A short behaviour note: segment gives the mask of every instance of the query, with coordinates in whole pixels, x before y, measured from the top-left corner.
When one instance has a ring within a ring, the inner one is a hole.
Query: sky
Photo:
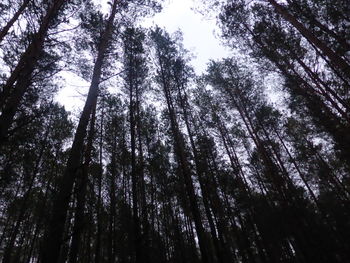
[[[157,25],[166,29],[170,33],[172,33],[179,29],[183,32],[184,40],[184,47],[196,56],[191,63],[194,67],[197,74],[203,73],[206,69],[206,65],[210,59],[218,59],[229,56],[229,52],[220,42],[219,38],[214,36],[220,31],[216,27],[215,19],[207,20],[200,14],[192,9],[195,7],[195,2],[191,0],[166,0],[162,11],[151,18],[146,20],[142,25],[147,26]]]
[[[195,3],[193,0],[165,0],[163,6],[163,10],[152,17],[146,19],[141,25],[145,27],[151,27],[156,25],[167,30],[170,34],[180,29],[183,33],[183,43],[185,48],[191,52],[194,56],[191,63],[197,74],[204,73],[206,66],[210,59],[218,59],[229,56],[230,52],[220,42],[219,38],[215,36],[219,31],[216,27],[215,20],[206,19],[200,14],[193,10]],[[59,102],[65,106],[67,111],[75,112],[79,112],[84,104],[85,98],[82,94],[86,94],[89,84],[70,73],[64,72],[62,76],[64,80],[64,87],[59,92],[56,98]],[[96,0],[102,4],[105,0]]]

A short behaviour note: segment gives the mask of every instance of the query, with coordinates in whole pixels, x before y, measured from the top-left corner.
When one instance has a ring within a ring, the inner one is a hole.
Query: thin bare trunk
[[[49,226],[49,230],[46,236],[44,245],[41,254],[41,263],[53,263],[53,259],[57,261],[62,243],[62,235],[65,225],[66,218],[73,186],[76,177],[76,173],[79,168],[81,159],[85,136],[91,113],[96,102],[99,91],[99,85],[101,77],[101,73],[106,51],[112,35],[113,25],[117,10],[117,6],[118,0],[114,0],[110,16],[105,29],[101,37],[98,49],[98,53],[93,72],[93,75],[86,102],[82,113],[79,122],[74,138],[73,144],[69,156],[65,172],[61,180],[61,185],[54,201],[52,214]]]

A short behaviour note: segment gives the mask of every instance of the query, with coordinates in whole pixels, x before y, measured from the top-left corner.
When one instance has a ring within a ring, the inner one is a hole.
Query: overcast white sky
[[[151,18],[147,18],[142,25],[148,27],[157,25],[167,30],[170,34],[179,29],[183,32],[184,42],[184,47],[192,53],[196,57],[192,59],[192,64],[197,74],[201,74],[205,71],[206,65],[210,59],[218,59],[229,56],[229,51],[220,44],[220,40],[213,35],[216,28],[215,21],[213,20],[205,20],[202,15],[192,10],[195,4],[192,0],[165,0],[162,11]],[[66,81],[64,87],[57,96],[58,99],[61,104],[65,105],[66,109],[70,111],[80,111],[86,98],[80,95],[87,92],[88,83],[82,81],[70,74],[64,74]],[[103,3],[108,0],[97,0],[97,2]]]
[[[170,34],[179,29],[184,33],[184,47],[192,52],[196,57],[192,62],[195,69],[198,74],[203,73],[206,67],[206,63],[211,59],[220,59],[229,55],[229,51],[221,45],[219,39],[214,36],[214,30],[216,29],[215,20],[205,20],[202,15],[192,10],[194,6],[194,1],[190,0],[166,0],[162,12],[157,14],[152,18],[146,20],[144,24],[147,26],[158,25],[161,27],[165,27]]]

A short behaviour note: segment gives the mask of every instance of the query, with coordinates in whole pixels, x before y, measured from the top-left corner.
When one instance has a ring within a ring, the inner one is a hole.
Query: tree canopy
[[[197,1],[200,10],[214,15],[221,31],[220,37],[227,47],[237,51],[231,57],[209,61],[205,73],[197,75],[191,63],[192,54],[184,46],[181,30],[171,34],[157,25],[146,29],[139,21],[161,11],[164,0],[111,0],[99,5],[89,0],[5,0],[0,5],[0,258],[3,263],[90,263],[179,263],[273,263],[282,262],[309,263],[350,262],[350,256],[350,6],[347,1],[275,0],[243,0]],[[65,84],[60,77],[65,71],[89,83],[83,108],[77,113],[68,112],[56,94]]]

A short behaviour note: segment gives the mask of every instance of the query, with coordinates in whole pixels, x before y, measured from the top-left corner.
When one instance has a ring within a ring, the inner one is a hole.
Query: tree
[[[42,262],[52,262],[52,258],[58,261],[60,248],[62,244],[62,235],[65,223],[70,198],[77,171],[79,167],[80,161],[82,155],[83,145],[88,123],[92,112],[96,104],[99,90],[99,85],[101,77],[101,73],[106,51],[113,31],[113,25],[117,11],[118,1],[114,1],[111,8],[111,12],[99,42],[97,57],[94,67],[89,93],[82,113],[79,122],[74,138],[66,168],[63,176],[61,180],[61,185],[54,202],[52,215],[46,239],[45,246],[42,250],[41,257]]]
[[[6,81],[2,89],[2,95],[0,107],[2,111],[0,118],[0,143],[3,144],[6,139],[9,130],[13,122],[14,117],[26,92],[30,86],[32,81],[33,73],[37,66],[43,54],[45,41],[49,31],[52,27],[57,22],[58,16],[65,3],[63,0],[56,0],[47,6],[46,12],[42,19],[40,22],[38,30],[33,34],[32,39],[25,51],[20,57],[17,64]]]
[[[173,92],[174,86],[171,73],[171,69],[177,58],[177,52],[174,41],[170,39],[168,35],[163,35],[161,30],[158,28],[152,32],[152,38],[155,44],[155,50],[158,62],[158,80],[163,90],[164,96],[166,100],[167,107],[174,144],[175,153],[178,160],[182,178],[189,200],[190,205],[198,236],[201,253],[203,262],[212,262],[212,255],[209,254],[209,246],[203,225],[198,203],[195,193],[193,182],[191,177],[192,171],[189,162],[188,155],[183,135],[180,130],[175,111],[176,109],[174,103]]]

